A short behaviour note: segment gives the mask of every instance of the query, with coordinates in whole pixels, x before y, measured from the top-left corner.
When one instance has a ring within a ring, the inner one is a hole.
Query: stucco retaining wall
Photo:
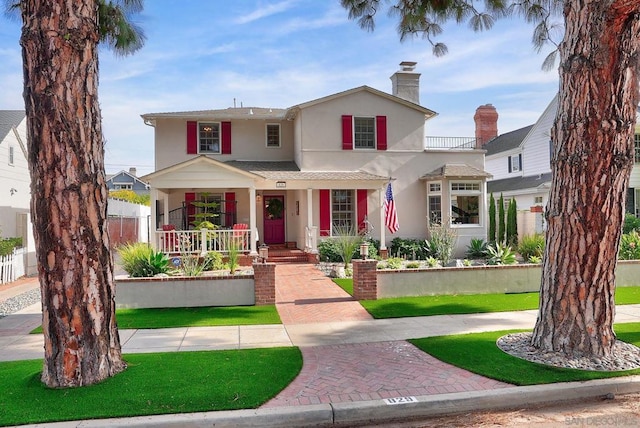
[[[116,308],[149,308],[182,307],[231,306],[246,306],[255,304],[255,288],[253,275],[243,275],[239,276],[170,277],[166,278],[116,278]]]
[[[409,270],[377,270],[377,298],[429,295],[456,294],[512,293],[535,292],[539,291],[541,276],[541,265],[522,264],[507,266],[487,266],[436,268]],[[619,261],[616,273],[616,286],[627,286],[640,285],[640,261]]]

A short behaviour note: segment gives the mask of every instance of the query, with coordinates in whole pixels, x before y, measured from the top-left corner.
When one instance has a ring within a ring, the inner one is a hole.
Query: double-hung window
[[[10,165],[14,165],[14,148],[13,146],[9,146],[8,163]]]
[[[198,123],[198,141],[199,153],[209,153],[220,154],[220,123]]]
[[[354,117],[354,149],[376,149],[375,132],[375,117]]]
[[[266,148],[279,148],[281,144],[280,128],[280,124],[266,124]]]
[[[519,154],[518,155],[510,156],[509,159],[509,172],[517,172],[522,170],[522,156],[523,155]]]
[[[451,219],[451,224],[464,225],[480,225],[480,219],[481,185],[481,181],[452,181],[450,185]]]
[[[634,162],[636,163],[640,163],[640,134],[634,134]]]
[[[353,229],[354,225],[355,210],[354,201],[354,190],[332,190],[331,193],[332,225],[332,234],[340,234]]]
[[[431,225],[442,224],[442,182],[430,182],[426,185],[428,186],[428,224]]]

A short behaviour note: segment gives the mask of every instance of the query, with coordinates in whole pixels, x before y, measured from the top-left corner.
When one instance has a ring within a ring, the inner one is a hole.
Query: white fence
[[[25,260],[27,251],[26,248],[18,248],[13,250],[12,254],[5,256],[0,256],[0,284],[12,282],[25,275]]]
[[[166,254],[187,253],[192,253],[205,254],[210,251],[216,251],[222,253],[228,253],[231,247],[235,248],[239,253],[250,252],[250,240],[251,234],[248,229],[230,230],[204,230],[195,230],[181,231],[177,230],[161,231],[156,231],[156,237],[155,248],[160,251]]]

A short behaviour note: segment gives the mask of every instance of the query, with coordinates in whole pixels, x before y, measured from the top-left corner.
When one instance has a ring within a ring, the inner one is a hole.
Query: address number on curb
[[[384,399],[384,402],[388,405],[392,405],[408,403],[415,403],[419,401],[416,398],[412,396],[407,396],[409,397],[400,397],[388,398]]]

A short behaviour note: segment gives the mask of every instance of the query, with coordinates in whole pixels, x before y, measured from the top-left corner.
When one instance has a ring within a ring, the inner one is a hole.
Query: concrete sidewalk
[[[123,353],[162,352],[229,349],[283,346],[299,346],[303,352],[304,366],[299,376],[277,396],[259,409],[228,412],[211,412],[90,421],[77,421],[45,425],[54,427],[137,426],[274,426],[326,426],[415,417],[426,417],[458,412],[524,406],[547,402],[635,392],[640,392],[640,376],[585,382],[519,387],[485,378],[441,362],[415,348],[404,340],[412,338],[512,329],[532,329],[538,311],[529,311],[374,320],[362,315],[360,306],[330,281],[309,276],[308,267],[278,267],[281,273],[277,276],[278,310],[286,314],[284,325],[173,328],[169,329],[120,331]],[[41,322],[40,304],[0,319],[0,361],[43,358],[43,336],[27,334]],[[617,306],[616,322],[640,322],[640,305]],[[328,310],[332,317],[318,322],[316,317],[325,317]]]

